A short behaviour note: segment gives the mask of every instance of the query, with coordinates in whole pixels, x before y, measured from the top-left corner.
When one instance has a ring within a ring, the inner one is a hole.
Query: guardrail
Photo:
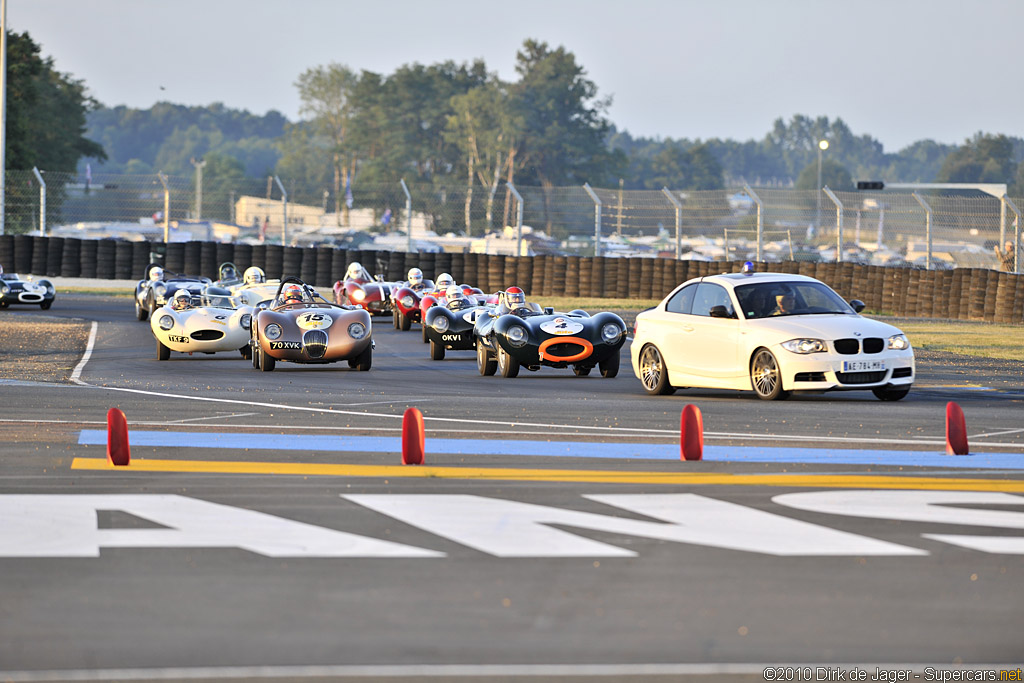
[[[371,272],[390,280],[402,280],[410,268],[419,267],[428,279],[446,271],[456,279],[491,292],[517,284],[533,296],[646,299],[663,297],[678,284],[690,278],[739,270],[740,261],[693,261],[672,259],[560,256],[512,256],[466,253],[420,253],[339,249],[331,247],[291,247],[191,241],[166,243],[0,235],[0,263],[7,271],[54,276],[111,279],[139,279],[148,263],[158,261],[168,270],[216,278],[219,265],[231,261],[241,270],[253,265],[261,267],[270,279],[292,274],[319,287],[329,287],[343,276],[350,262],[359,261]],[[828,284],[846,299],[862,299],[870,311],[904,317],[929,317],[1009,323],[1024,323],[1024,275],[977,268],[926,270],[843,263],[788,262],[759,264],[759,270],[810,275]]]

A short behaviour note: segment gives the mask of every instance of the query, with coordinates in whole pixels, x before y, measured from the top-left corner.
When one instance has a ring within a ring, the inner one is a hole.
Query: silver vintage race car
[[[261,303],[252,325],[253,366],[264,371],[272,371],[278,361],[312,364],[325,364],[346,360],[350,367],[361,371],[370,370],[373,346],[370,314],[364,309],[330,303],[297,278],[289,277],[282,281],[273,301]]]
[[[209,278],[167,273],[159,264],[151,263],[145,269],[143,279],[137,282],[134,299],[136,318],[140,321],[144,321],[153,314],[155,310],[165,305],[173,294],[182,288],[188,291],[194,296],[200,296],[204,288],[212,282]]]

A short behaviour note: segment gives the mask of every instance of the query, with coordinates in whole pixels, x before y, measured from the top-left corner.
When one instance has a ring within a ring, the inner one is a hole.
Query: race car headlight
[[[169,330],[173,327],[175,322],[173,317],[169,315],[163,315],[159,321],[159,325],[161,329],[165,331]]]
[[[521,347],[526,344],[527,336],[527,332],[524,327],[517,325],[513,325],[507,330],[506,337],[509,343],[514,347]]]
[[[366,333],[366,327],[361,323],[356,322],[349,325],[348,330],[348,334],[352,339],[359,340],[365,337]]]
[[[46,292],[49,294],[53,294],[55,293],[55,289],[53,285],[49,283],[46,287]]]
[[[240,318],[240,324],[243,329],[250,329],[251,325],[251,314],[243,314]]]
[[[10,290],[9,286],[3,285],[0,289],[0,293],[4,293],[5,294],[9,292]]]
[[[156,295],[162,297],[166,294],[167,289],[165,285],[161,284],[156,284],[153,289]]]
[[[603,340],[608,343],[612,343],[617,340],[623,331],[621,327],[613,323],[608,323],[601,327],[601,335]]]
[[[897,334],[888,338],[888,349],[893,350],[905,350],[910,348],[910,342],[904,334]]]
[[[351,298],[356,301],[360,302],[364,300],[366,296],[365,290],[359,289],[352,293]]]
[[[414,307],[414,302],[413,297],[409,295],[404,295],[400,301],[403,307],[408,308],[406,309]]]
[[[282,328],[278,324],[274,323],[269,323],[266,327],[264,331],[264,335],[271,340],[276,340],[281,336],[282,332]]]
[[[442,333],[446,332],[449,328],[450,324],[449,320],[443,315],[438,315],[432,323],[432,326],[437,332]]]
[[[828,347],[825,342],[819,339],[802,338],[789,340],[781,343],[782,347],[791,352],[804,355],[813,353],[826,352]]]

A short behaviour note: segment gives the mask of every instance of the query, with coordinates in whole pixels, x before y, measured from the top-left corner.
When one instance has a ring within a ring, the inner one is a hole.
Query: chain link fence
[[[1008,242],[1020,243],[1018,207],[1024,206],[1024,199],[889,191],[839,192],[733,188],[719,191],[644,191],[613,188],[515,186],[522,198],[522,220],[532,253],[641,257],[663,256],[694,260],[735,260],[845,262],[944,269],[953,267],[1000,268],[995,248]],[[120,237],[131,240],[164,240],[202,239],[235,242],[354,246],[376,237],[376,248],[419,251],[438,236],[453,238],[439,247],[447,251],[471,251],[468,240],[494,233],[509,236],[517,222],[517,199],[509,186],[365,185],[356,180],[349,191],[270,177],[265,179],[205,177],[200,187],[197,176],[115,175],[82,175],[25,171],[6,172],[5,233],[18,234],[52,234],[70,237]],[[383,236],[410,233],[411,237],[384,240]]]

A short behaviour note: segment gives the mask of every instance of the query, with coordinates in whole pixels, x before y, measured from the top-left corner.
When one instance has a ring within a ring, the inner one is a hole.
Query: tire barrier
[[[97,277],[97,265],[96,260],[99,241],[95,240],[82,240],[80,247],[80,259],[79,276],[85,278],[93,278]],[[137,276],[141,279],[141,273]]]
[[[80,259],[82,240],[78,238],[65,238],[64,244],[60,275],[63,277],[80,277],[81,271],[81,266]]]
[[[96,273],[95,277],[102,279],[116,279],[115,271],[116,255],[116,249],[118,242],[110,239],[98,240],[96,255]]]
[[[6,234],[0,236],[0,266],[2,266],[8,271],[14,271],[14,235]]]
[[[185,243],[181,242],[173,242],[166,245],[166,252],[164,266],[165,270],[172,273],[182,273],[185,269]],[[135,273],[135,277],[142,279],[143,272]]]
[[[265,245],[265,261],[262,267],[265,273],[266,279],[281,279],[283,270],[283,248],[279,245]]]
[[[665,259],[538,255],[531,257],[442,252],[437,254],[335,249],[327,246],[306,248],[190,241],[169,243],[46,237],[33,235],[0,235],[0,264],[8,271],[52,276],[134,280],[141,278],[146,265],[162,257],[167,271],[216,278],[220,263],[233,262],[241,272],[253,265],[264,269],[268,279],[293,274],[323,289],[343,277],[349,263],[358,260],[370,271],[396,281],[404,279],[409,268],[419,267],[429,280],[446,271],[460,283],[475,285],[490,293],[518,284],[532,296],[643,299],[659,300],[685,280],[723,272],[738,272],[741,262],[712,262]],[[973,268],[927,271],[845,263],[790,262],[757,264],[760,271],[807,275],[824,281],[847,300],[861,299],[869,312],[903,317],[938,318],[1017,324],[1024,322],[1024,275]]]
[[[8,269],[18,273],[31,273],[32,265],[33,237],[29,235],[14,235],[13,263],[13,267],[7,266]]]
[[[122,241],[115,242],[114,254],[115,258],[114,265],[114,275],[115,279],[130,279],[132,274],[133,250],[134,243]]]
[[[195,241],[186,241],[184,249],[184,256],[183,273],[190,275],[196,276],[200,275],[201,267],[201,242]]]
[[[40,236],[36,236],[32,238],[32,255],[30,272],[41,275],[46,273],[48,256],[48,238]]]

